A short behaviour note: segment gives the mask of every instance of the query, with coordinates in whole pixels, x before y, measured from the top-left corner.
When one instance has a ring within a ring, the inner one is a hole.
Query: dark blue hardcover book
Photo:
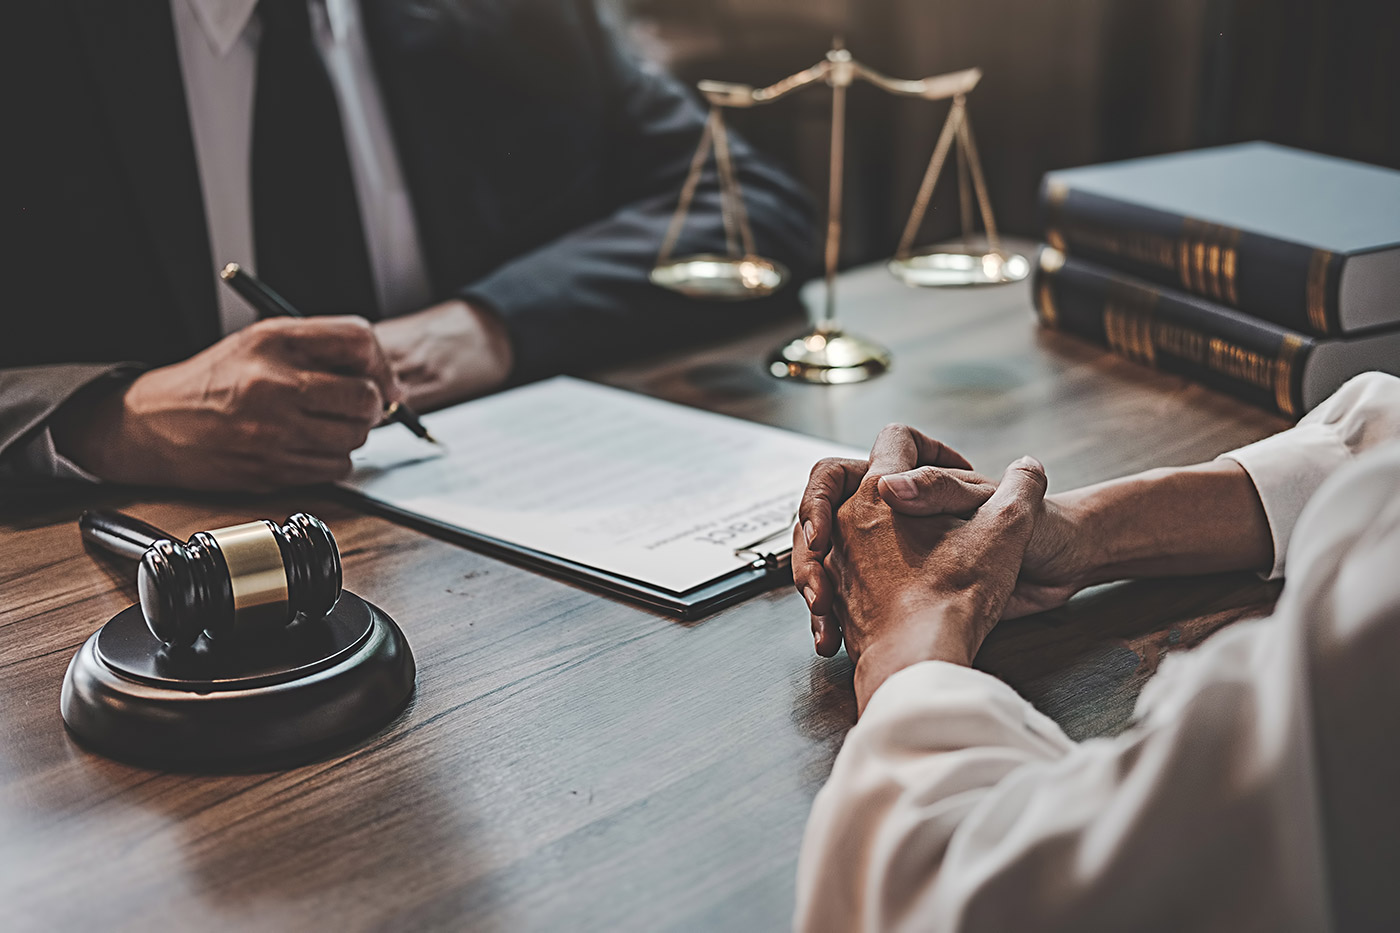
[[[1400,326],[1345,338],[1318,339],[1183,292],[1167,288],[1045,246],[1037,258],[1034,287],[1037,312],[1043,325],[1092,340],[1131,360],[1191,378],[1296,419],[1354,376],[1374,369],[1400,375]]]
[[[1327,337],[1400,324],[1400,172],[1261,142],[1256,142],[1050,172],[1040,190],[1047,242],[1057,249],[1229,306],[1301,333]]]

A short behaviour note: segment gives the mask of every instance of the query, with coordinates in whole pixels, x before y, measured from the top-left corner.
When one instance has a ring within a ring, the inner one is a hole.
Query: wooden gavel
[[[300,614],[315,620],[324,617],[338,601],[342,587],[342,566],[334,538],[324,523],[307,513],[292,514],[284,526],[263,520],[193,534],[186,543],[146,523],[117,511],[85,511],[78,521],[84,539],[114,554],[139,561],[137,585],[142,614],[154,637],[173,647],[191,646],[205,631],[216,646],[221,639],[244,639],[283,629]]]

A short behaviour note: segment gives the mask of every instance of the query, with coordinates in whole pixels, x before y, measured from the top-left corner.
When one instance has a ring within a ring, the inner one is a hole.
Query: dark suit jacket
[[[633,61],[600,22],[591,0],[361,0],[367,38],[413,203],[435,298],[460,296],[497,310],[516,344],[518,381],[714,334],[795,306],[795,288],[764,302],[709,307],[652,286],[646,281],[703,123],[703,110],[676,82]],[[64,400],[123,361],[150,367],[183,359],[219,338],[216,285],[168,0],[17,0],[0,13],[0,55],[10,67],[3,89],[8,168],[3,172],[3,334],[0,338],[0,464],[27,442]],[[794,183],[736,139],[735,152],[759,250],[805,274],[813,257],[805,199]],[[682,242],[686,251],[723,247],[714,182],[707,179]]]

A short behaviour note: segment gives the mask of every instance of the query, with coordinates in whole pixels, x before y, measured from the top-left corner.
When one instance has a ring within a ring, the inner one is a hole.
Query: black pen
[[[302,318],[306,317],[275,291],[235,263],[227,263],[220,273],[221,279],[252,306],[262,318],[273,317],[285,317]],[[420,438],[441,446],[423,425],[415,412],[407,406],[399,402],[394,402],[385,410],[385,418],[403,425]]]

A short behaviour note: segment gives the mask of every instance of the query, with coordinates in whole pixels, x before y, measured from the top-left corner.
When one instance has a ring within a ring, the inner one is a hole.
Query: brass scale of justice
[[[772,352],[768,370],[776,377],[821,384],[857,383],[885,372],[890,366],[890,352],[873,341],[844,331],[836,319],[835,292],[841,234],[847,90],[858,78],[896,96],[952,102],[921,183],[895,255],[887,264],[892,274],[910,286],[959,286],[1006,283],[1024,279],[1030,270],[1026,257],[1002,251],[967,111],[967,96],[981,79],[981,70],[974,68],[916,80],[890,78],[856,61],[838,38],[822,62],[763,88],[706,79],[697,85],[711,109],[650,279],[653,283],[691,297],[718,300],[745,300],[769,296],[784,284],[790,273],[779,263],[758,255],[730,154],[723,108],[747,108],[768,104],[823,81],[832,88],[829,197],[825,250],[825,303],[812,311],[811,330]],[[713,150],[727,254],[702,254],[673,258],[693,197]],[[915,249],[914,244],[953,142],[957,144],[962,243],[954,247]],[[972,245],[972,189],[985,233],[985,250]]]

